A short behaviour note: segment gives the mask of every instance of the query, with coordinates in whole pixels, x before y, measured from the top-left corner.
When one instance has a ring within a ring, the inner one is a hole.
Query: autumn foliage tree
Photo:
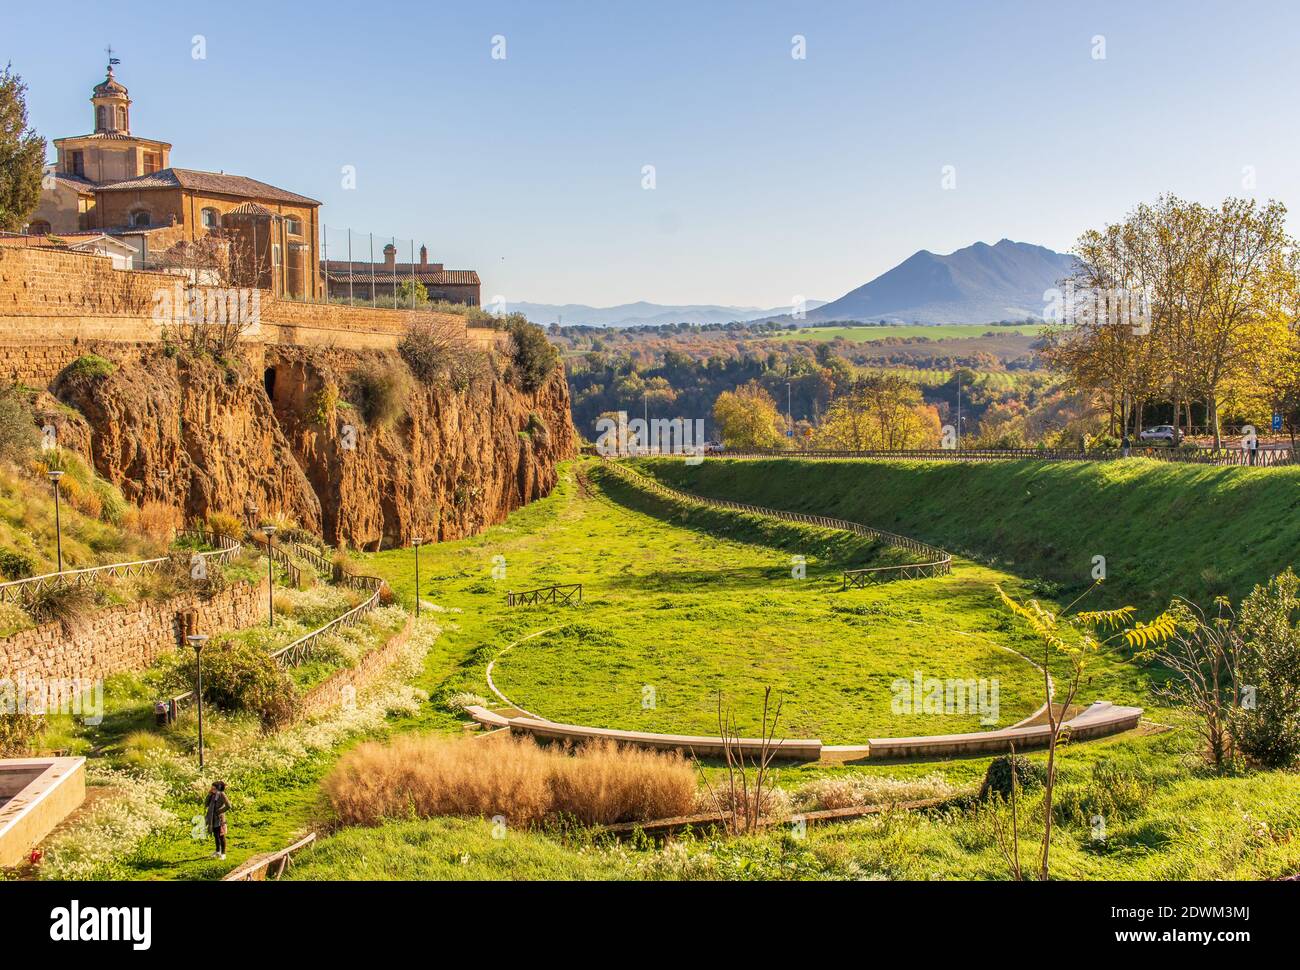
[[[738,450],[776,448],[783,446],[785,419],[780,413],[772,396],[754,380],[731,391],[725,391],[718,396],[713,407],[713,419],[727,448]]]
[[[1193,402],[1202,406],[1217,446],[1222,445],[1221,420],[1225,402],[1239,415],[1261,419],[1271,404],[1259,379],[1286,340],[1286,323],[1294,319],[1296,284],[1296,244],[1285,229],[1286,209],[1280,202],[1230,198],[1213,208],[1167,195],[1133,210],[1122,222],[1083,234],[1075,248],[1080,261],[1066,288],[1072,296],[1062,301],[1063,317],[1045,331],[1044,358],[1073,388],[1095,395],[1111,415],[1112,431],[1136,430],[1145,403],[1172,404],[1175,425],[1191,430]]]

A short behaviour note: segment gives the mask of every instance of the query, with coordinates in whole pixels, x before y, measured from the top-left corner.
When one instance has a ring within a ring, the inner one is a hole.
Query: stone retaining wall
[[[336,708],[350,700],[355,700],[356,693],[370,685],[395,662],[414,631],[414,617],[408,617],[404,627],[379,648],[371,651],[359,659],[355,667],[340,669],[331,674],[323,681],[306,692],[301,701],[299,717],[304,718]]]
[[[45,388],[64,367],[83,354],[94,352],[116,361],[157,344],[164,330],[153,318],[156,294],[176,292],[179,277],[163,273],[114,270],[108,258],[44,248],[0,247],[0,350],[4,350],[0,378]],[[260,324],[241,338],[255,357],[269,344],[347,350],[392,350],[412,325],[431,324],[459,331],[469,343],[485,349],[505,343],[505,333],[485,328],[468,329],[464,316],[425,310],[407,310],[306,303],[279,299],[266,290],[260,293]]]
[[[159,602],[145,601],[97,610],[84,617],[84,629],[69,637],[59,622],[52,622],[0,639],[0,678],[23,683],[34,689],[50,681],[96,681],[119,672],[143,670],[162,655],[184,644],[186,613],[196,613],[195,631],[212,634],[245,628],[265,618],[269,596],[265,578],[256,585],[241,580],[209,599],[191,592]]]

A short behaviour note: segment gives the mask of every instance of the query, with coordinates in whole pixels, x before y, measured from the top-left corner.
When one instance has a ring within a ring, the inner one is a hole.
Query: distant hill
[[[1056,286],[1071,273],[1077,258],[1039,246],[1003,239],[991,246],[981,241],[947,255],[938,255],[923,249],[880,276],[807,314],[807,322],[818,323],[836,320],[879,321],[934,324],[985,323],[1008,320],[1041,319],[1045,308],[1044,291]]]
[[[546,325],[557,322],[567,325],[611,326],[618,327],[678,323],[713,324],[764,319],[790,313],[790,307],[766,308],[725,306],[721,305],[664,305],[640,301],[633,303],[601,308],[580,304],[557,305],[521,302],[508,305],[509,312],[521,312],[533,322]],[[809,309],[821,307],[825,301],[811,300],[806,304]]]

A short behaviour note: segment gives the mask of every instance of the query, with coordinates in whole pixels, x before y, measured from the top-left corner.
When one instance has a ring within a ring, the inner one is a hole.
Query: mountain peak
[[[1056,286],[1074,270],[1075,258],[1040,246],[1003,238],[991,246],[981,240],[942,256],[921,249],[892,269],[807,315],[810,321],[855,320],[937,324],[982,323],[1043,317],[1045,291]]]

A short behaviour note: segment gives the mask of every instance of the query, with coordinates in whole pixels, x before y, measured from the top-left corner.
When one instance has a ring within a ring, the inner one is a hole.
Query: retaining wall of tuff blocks
[[[84,354],[95,353],[117,362],[160,344],[166,329],[159,321],[159,308],[176,304],[184,283],[177,276],[158,272],[115,270],[107,257],[48,248],[0,246],[0,379],[46,387],[65,366]],[[266,346],[278,345],[349,351],[394,349],[411,326],[430,325],[460,333],[467,342],[482,348],[501,345],[506,335],[490,328],[468,328],[464,316],[440,312],[306,303],[279,299],[266,290],[258,292],[258,322],[241,337],[254,357]],[[215,293],[214,287],[197,287],[203,294]]]
[[[160,601],[144,601],[95,610],[84,617],[76,632],[70,635],[59,622],[52,622],[0,639],[0,680],[8,681],[15,690],[35,691],[55,681],[96,681],[120,672],[144,670],[160,656],[185,644],[184,636],[191,632],[213,634],[245,628],[263,620],[268,610],[267,580],[254,584],[242,580],[208,598],[196,593],[187,593]]]

